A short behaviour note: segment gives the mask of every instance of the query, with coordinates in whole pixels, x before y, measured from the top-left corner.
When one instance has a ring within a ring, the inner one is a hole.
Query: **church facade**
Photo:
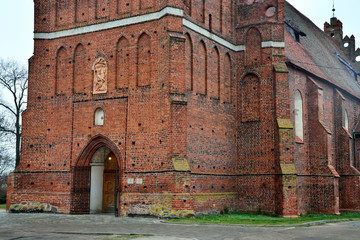
[[[18,211],[34,208],[74,214],[84,213],[115,212],[116,216],[149,215],[164,217],[187,217],[224,210],[239,211],[258,211],[292,217],[301,213],[312,212],[338,213],[343,210],[360,210],[360,127],[358,123],[360,111],[359,63],[355,61],[360,52],[354,49],[352,57],[342,47],[343,41],[351,41],[332,27],[336,22],[333,18],[325,33],[315,27],[312,22],[283,0],[81,0],[35,0],[35,38],[34,55],[29,61],[29,97],[27,110],[23,115],[22,152],[20,164],[9,177],[7,209]]]

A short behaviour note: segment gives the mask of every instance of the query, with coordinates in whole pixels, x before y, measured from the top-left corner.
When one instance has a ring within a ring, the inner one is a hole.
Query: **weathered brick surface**
[[[35,39],[34,56],[30,59],[28,108],[23,115],[23,127],[21,163],[9,179],[8,205],[28,201],[49,203],[65,213],[88,213],[90,204],[90,173],[92,158],[97,150],[105,146],[112,152],[117,160],[117,204],[120,215],[154,215],[164,217],[188,217],[198,213],[218,212],[226,208],[239,211],[260,211],[287,216],[313,211],[336,213],[341,209],[359,210],[360,204],[359,175],[352,152],[352,134],[343,128],[343,107],[347,110],[350,129],[356,128],[360,111],[357,99],[337,91],[332,86],[311,79],[304,73],[286,65],[284,47],[263,46],[264,43],[284,42],[284,0],[247,1],[215,0],[173,0],[157,1],[130,0],[105,1],[35,0],[35,33],[48,33],[129,18],[157,12],[167,7],[184,9],[184,17],[168,15],[159,19],[93,32],[52,39]],[[304,140],[299,139],[294,133],[294,93],[299,90],[303,99]],[[107,65],[106,91],[94,95],[94,64],[100,57]],[[215,36],[245,48],[236,52],[213,40]],[[104,112],[104,125],[95,125],[95,112],[100,109]],[[183,25],[184,18],[203,29],[201,33]]]

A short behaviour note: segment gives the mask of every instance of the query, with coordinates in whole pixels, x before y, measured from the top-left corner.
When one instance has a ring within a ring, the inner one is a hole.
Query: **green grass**
[[[5,209],[6,208],[6,204],[0,204],[0,209]]]
[[[108,238],[105,240],[124,240],[135,239],[137,238],[149,236],[150,235],[129,235],[124,234],[120,235],[115,235]]]
[[[171,219],[167,222],[184,223],[196,223],[219,224],[233,224],[256,225],[267,225],[271,226],[282,225],[288,225],[308,223],[317,221],[330,220],[360,220],[360,213],[356,212],[346,212],[339,215],[318,214],[316,213],[306,214],[297,218],[287,218],[276,216],[265,215],[261,214],[247,213],[232,213],[221,215],[222,214],[212,215],[206,215],[198,216],[194,218],[178,219]]]

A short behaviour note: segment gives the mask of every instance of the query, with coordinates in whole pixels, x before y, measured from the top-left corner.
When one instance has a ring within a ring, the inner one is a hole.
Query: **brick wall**
[[[359,110],[356,100],[340,92],[336,92],[333,87],[310,78],[304,73],[285,65],[284,36],[284,0],[246,1],[216,0],[118,1],[91,0],[85,1],[49,1],[35,0],[35,33],[60,33],[65,30],[104,23],[112,23],[118,20],[141,19],[142,15],[152,16],[167,7],[184,9],[184,17],[168,14],[159,19],[103,30],[47,39],[35,38],[34,56],[30,59],[28,108],[23,116],[23,130],[21,163],[10,178],[8,205],[26,201],[41,201],[58,207],[61,213],[89,213],[90,195],[90,163],[95,152],[105,145],[118,159],[118,206],[120,215],[154,215],[164,217],[182,217],[223,210],[260,211],[287,216],[313,211],[336,213],[341,209],[359,209],[358,173],[351,153],[352,137],[342,126],[342,107],[347,110],[351,130],[357,126]],[[297,138],[294,131],[294,91],[300,91],[303,101],[304,140]],[[94,68],[99,59],[105,66],[103,90],[96,92],[94,81],[99,78]],[[100,109],[104,112],[104,125],[95,125],[95,112]],[[184,25],[185,20],[199,27],[200,31]]]

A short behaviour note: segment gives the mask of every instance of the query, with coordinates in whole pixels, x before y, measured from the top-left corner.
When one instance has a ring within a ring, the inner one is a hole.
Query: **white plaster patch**
[[[266,42],[262,42],[262,48],[272,47],[276,48],[280,48],[285,47],[285,42],[278,42],[268,41]]]

